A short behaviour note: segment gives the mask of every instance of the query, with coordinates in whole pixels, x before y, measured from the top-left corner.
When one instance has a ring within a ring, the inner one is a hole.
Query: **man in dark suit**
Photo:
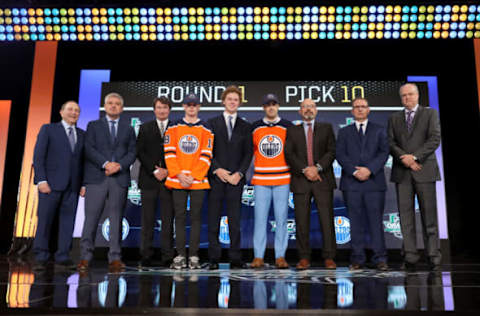
[[[135,133],[128,120],[120,117],[123,110],[123,99],[118,93],[110,93],[105,98],[105,107],[106,117],[90,122],[87,127],[85,142],[85,170],[84,181],[86,185],[85,208],[85,218],[80,245],[81,253],[81,260],[77,267],[81,271],[86,271],[93,256],[95,237],[100,218],[104,208],[109,218],[109,251],[108,256],[109,270],[113,272],[123,270],[125,266],[121,259],[121,249],[122,223],[128,188],[130,181],[130,166],[136,159],[135,144]]]
[[[75,268],[69,254],[71,246],[74,223],[78,199],[78,195],[85,195],[85,189],[82,185],[83,165],[84,131],[75,126],[80,114],[80,109],[77,103],[73,101],[68,101],[62,105],[60,112],[62,122],[43,125],[38,135],[34,151],[33,163],[35,176],[34,183],[38,185],[38,218],[37,229],[34,241],[33,249],[36,261],[35,270],[44,270],[50,255],[49,244],[52,223],[57,213],[59,217],[58,248],[55,254],[56,265],[68,268]]]
[[[141,190],[142,204],[142,236],[140,249],[142,258],[139,264],[140,267],[147,267],[152,266],[152,260],[153,253],[152,244],[158,198],[161,204],[161,240],[162,266],[169,266],[174,256],[173,241],[173,212],[172,195],[171,191],[165,187],[165,179],[168,174],[164,158],[164,134],[167,128],[172,124],[169,119],[171,107],[171,103],[169,99],[165,97],[155,98],[153,103],[155,119],[140,126],[136,147],[137,151],[137,156],[141,163],[139,178],[139,186]]]
[[[419,256],[416,244],[415,206],[415,194],[418,199],[425,246],[429,260],[430,268],[434,270],[439,270],[441,261],[438,233],[436,195],[436,186],[435,182],[440,180],[440,174],[435,154],[435,150],[440,146],[441,136],[438,114],[434,109],[423,107],[418,104],[419,96],[418,87],[414,84],[408,83],[401,86],[399,91],[402,104],[406,109],[392,115],[389,120],[388,129],[388,139],[393,160],[391,179],[396,184],[397,200],[400,217],[400,223],[403,237],[404,267],[408,270],[415,270]]]
[[[386,185],[384,167],[389,155],[389,147],[385,128],[368,120],[370,110],[368,102],[365,98],[357,98],[352,101],[352,113],[356,122],[339,130],[336,145],[336,159],[342,167],[342,176],[340,182],[340,189],[343,193],[344,200],[346,204],[350,221],[351,233],[351,263],[350,270],[360,270],[366,261],[364,246],[365,234],[365,225],[367,225],[371,241],[371,247],[373,251],[372,261],[378,269],[384,271],[388,270],[387,259],[382,221],[384,209]]]
[[[221,255],[221,247],[219,243],[219,231],[220,219],[225,201],[228,219],[230,243],[229,255],[232,269],[242,267],[241,250],[240,246],[241,238],[240,226],[241,218],[241,198],[245,181],[245,174],[251,162],[253,149],[250,124],[239,117],[237,111],[242,99],[241,90],[235,86],[230,86],[222,93],[222,102],[225,107],[224,114],[207,121],[215,136],[213,151],[213,159],[209,174],[211,189],[209,196],[208,221],[209,255],[210,269],[218,269],[218,265]]]
[[[297,269],[306,269],[310,267],[311,249],[309,243],[310,235],[311,200],[313,195],[317,207],[322,231],[323,247],[322,251],[325,267],[329,269],[336,269],[334,259],[336,251],[336,241],[334,229],[333,206],[333,191],[336,186],[332,165],[335,158],[335,138],[331,124],[315,122],[317,111],[315,101],[306,98],[301,104],[299,112],[303,120],[302,124],[294,126],[288,128],[287,133],[285,153],[286,159],[291,169],[292,178],[290,186],[294,196],[296,227],[296,239],[298,252],[300,260],[297,265]]]

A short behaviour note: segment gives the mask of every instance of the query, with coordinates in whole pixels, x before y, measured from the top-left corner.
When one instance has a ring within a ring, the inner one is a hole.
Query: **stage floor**
[[[42,273],[33,273],[31,263],[15,259],[2,257],[0,261],[0,314],[34,313],[43,314],[103,314],[147,314],[156,312],[179,314],[215,314],[219,313],[246,314],[255,313],[308,314],[313,312],[343,314],[366,312],[370,314],[396,314],[400,311],[410,312],[421,311],[450,311],[480,313],[480,264],[455,264],[443,265],[441,272],[431,272],[422,267],[416,272],[407,273],[398,269],[399,264],[392,264],[392,271],[381,272],[371,269],[351,273],[345,265],[332,271],[318,268],[302,271],[293,269],[281,270],[270,268],[259,270],[246,269],[230,270],[228,264],[221,264],[219,270],[211,271],[206,269],[177,271],[169,269],[152,268],[146,271],[139,271],[132,261],[125,272],[113,274],[107,272],[107,262],[96,261],[88,273],[60,270],[53,267]]]

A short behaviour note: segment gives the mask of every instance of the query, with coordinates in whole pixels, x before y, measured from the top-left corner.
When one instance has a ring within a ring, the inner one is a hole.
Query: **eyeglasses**
[[[316,108],[316,105],[313,105],[310,104],[306,105],[301,105],[300,107],[304,109],[312,109]]]
[[[366,109],[369,107],[365,105],[360,105],[358,106],[353,106],[353,109]]]

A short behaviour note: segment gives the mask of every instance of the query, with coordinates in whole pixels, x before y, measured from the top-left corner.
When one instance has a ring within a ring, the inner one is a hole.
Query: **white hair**
[[[118,98],[121,102],[122,107],[124,103],[124,101],[123,97],[119,94],[114,92],[107,94],[104,99],[104,103],[107,103],[107,100],[112,97]]]

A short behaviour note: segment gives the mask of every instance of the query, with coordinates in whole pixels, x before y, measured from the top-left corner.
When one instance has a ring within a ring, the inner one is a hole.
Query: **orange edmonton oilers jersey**
[[[289,121],[281,119],[275,123],[271,123],[260,120],[254,123],[252,130],[254,149],[254,174],[251,183],[254,185],[264,185],[268,186],[275,185],[282,185],[290,183],[290,176],[289,167],[286,162],[284,152],[287,128],[293,124]]]
[[[209,189],[210,187],[208,180],[207,173],[211,164],[214,136],[211,130],[200,120],[192,124],[186,122],[182,119],[166,130],[164,141],[165,162],[168,170],[168,175],[165,182],[165,186],[172,189],[183,189],[192,190]],[[176,176],[181,172],[190,175],[194,178],[193,184],[189,187],[182,187]]]

